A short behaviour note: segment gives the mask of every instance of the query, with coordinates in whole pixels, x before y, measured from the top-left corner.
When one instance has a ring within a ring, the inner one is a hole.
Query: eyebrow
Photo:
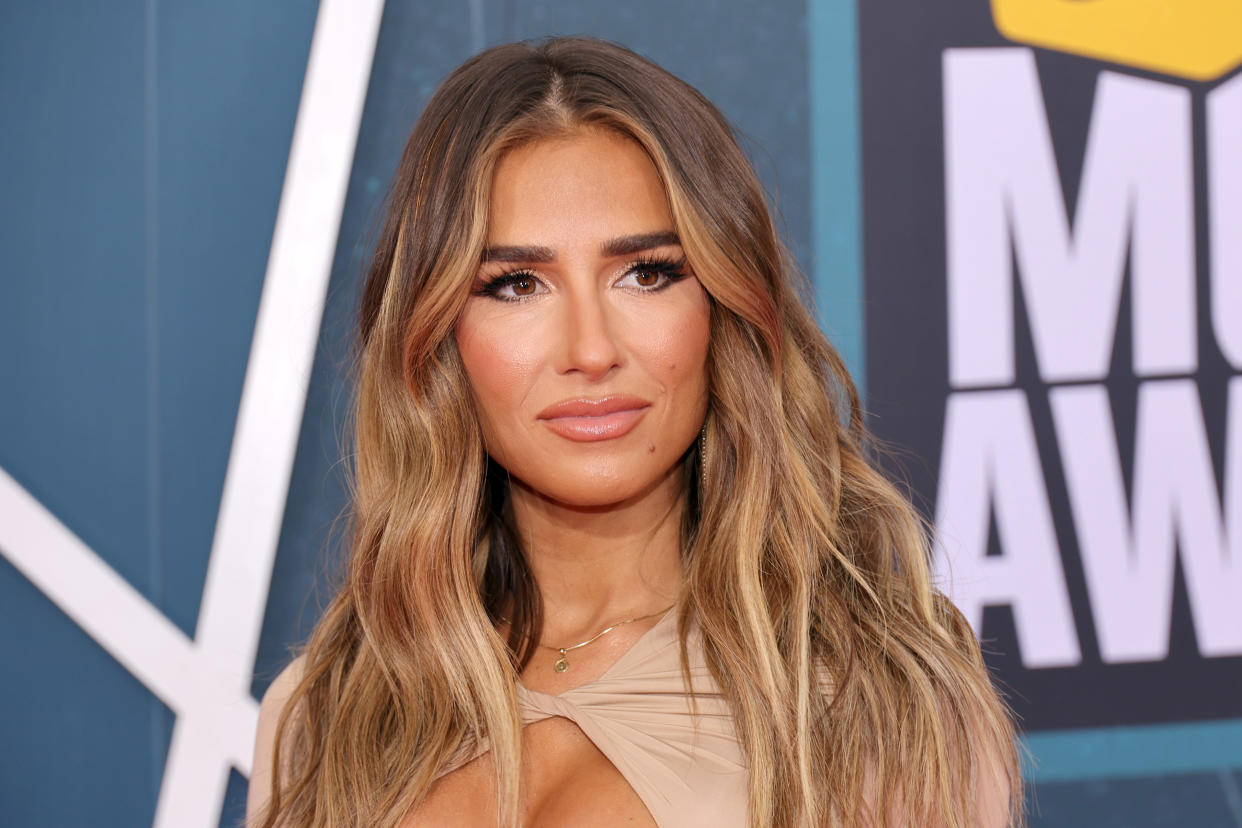
[[[628,235],[608,240],[601,245],[601,253],[608,258],[629,255],[659,247],[676,245],[680,244],[677,234],[669,230],[652,233]],[[483,262],[538,263],[549,263],[555,261],[556,253],[552,248],[541,246],[496,246],[483,249]]]

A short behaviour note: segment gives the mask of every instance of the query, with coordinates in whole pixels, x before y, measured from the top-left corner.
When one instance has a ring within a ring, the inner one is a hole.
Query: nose
[[[610,314],[603,297],[595,290],[573,291],[565,305],[566,315],[563,325],[562,373],[580,372],[590,379],[601,378],[620,363],[621,353]]]

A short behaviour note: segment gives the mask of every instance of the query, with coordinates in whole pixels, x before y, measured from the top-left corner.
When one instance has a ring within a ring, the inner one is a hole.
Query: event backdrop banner
[[[1242,716],[1242,198],[1242,11],[1236,3],[1143,3],[998,0],[949,4],[869,0],[861,11],[868,391],[875,430],[905,452],[895,460],[937,524],[939,573],[981,637],[1027,731],[1233,719]]]
[[[1242,826],[1242,324],[1242,20],[1235,0],[1128,0],[915,3],[896,0],[627,0],[288,0],[283,3],[5,0],[0,14],[0,534],[0,827],[237,828],[242,824],[259,699],[316,622],[340,570],[356,296],[388,185],[411,127],[443,76],[488,45],[560,33],[602,35],[652,57],[702,90],[734,124],[772,199],[795,259],[811,274],[819,318],[866,392],[873,428],[903,449],[895,464],[940,529],[942,574],[992,652],[989,657],[1024,721],[1032,827]]]

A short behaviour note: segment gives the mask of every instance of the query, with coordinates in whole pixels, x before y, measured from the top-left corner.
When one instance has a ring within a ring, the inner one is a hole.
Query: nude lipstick
[[[577,398],[563,401],[550,406],[538,413],[537,419],[555,433],[567,439],[577,442],[592,442],[618,438],[632,430],[651,407],[649,401],[629,395],[611,395],[599,399]]]

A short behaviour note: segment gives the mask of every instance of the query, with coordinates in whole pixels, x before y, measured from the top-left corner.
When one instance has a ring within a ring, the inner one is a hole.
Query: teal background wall
[[[245,369],[317,8],[312,0],[259,4],[123,0],[111,3],[9,1],[0,17],[0,352],[0,466],[181,629],[193,637]],[[337,555],[332,525],[344,502],[339,440],[348,398],[353,303],[374,217],[409,129],[440,78],[471,54],[494,43],[552,34],[590,33],[625,43],[696,85],[733,120],[778,209],[791,249],[813,281],[819,317],[866,386],[861,100],[857,8],[841,0],[695,3],[499,0],[388,2],[382,21],[251,689],[257,699],[317,618]],[[9,679],[0,684],[0,825],[143,825],[152,822],[173,723],[171,712],[5,559],[0,557],[0,659]],[[1237,725],[1198,730],[1032,734],[1034,825],[1242,825]],[[234,771],[219,824],[239,824],[247,783]]]
[[[193,635],[254,321],[316,12],[316,3],[149,3],[9,2],[0,7],[0,182],[0,354],[0,465],[185,633]],[[0,823],[11,826],[150,825],[172,727],[169,710],[8,563],[0,560],[0,655],[6,677],[0,686]],[[234,774],[229,819],[239,818],[244,779]]]

